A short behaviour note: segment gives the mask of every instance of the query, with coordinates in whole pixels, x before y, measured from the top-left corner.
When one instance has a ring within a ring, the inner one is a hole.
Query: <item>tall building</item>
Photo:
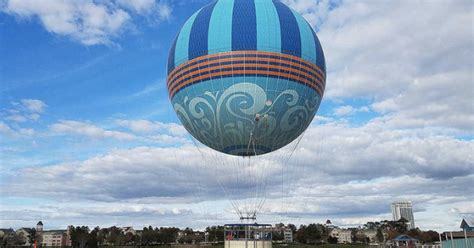
[[[39,221],[36,226],[36,235],[35,239],[37,243],[38,247],[39,246],[43,243],[43,225],[42,221]]]
[[[408,229],[414,229],[415,227],[414,217],[412,209],[412,202],[408,201],[402,201],[398,202],[395,202],[391,204],[392,215],[394,221],[397,221],[403,218],[408,221],[407,224]]]

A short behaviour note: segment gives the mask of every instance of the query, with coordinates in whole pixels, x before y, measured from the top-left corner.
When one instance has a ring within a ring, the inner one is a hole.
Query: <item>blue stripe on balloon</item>
[[[167,69],[168,75],[169,75],[175,67],[175,51],[176,47],[177,37],[176,37],[171,47],[168,59],[168,71]]]
[[[203,8],[196,17],[191,29],[190,36],[188,51],[188,59],[191,60],[200,56],[207,55],[209,51],[208,49],[209,29],[209,25],[212,13],[215,6],[217,2],[214,2],[209,5]]]
[[[235,0],[233,9],[232,32],[232,51],[251,50],[257,50],[257,37],[256,14],[255,4],[254,0]]]
[[[232,50],[232,25],[233,7],[234,0],[228,0],[224,1],[218,1],[212,13],[209,25],[209,32],[208,47],[209,53],[227,52]]]
[[[307,60],[313,63],[316,63],[316,44],[314,38],[313,31],[311,27],[305,19],[299,14],[293,10],[292,11],[297,21],[300,32],[300,36],[301,38],[302,44],[306,44],[305,45],[301,47],[302,51],[302,58]]]
[[[259,51],[281,52],[281,37],[280,20],[276,9],[271,0],[262,0],[255,2],[257,23],[257,46]]]
[[[281,40],[282,46],[281,52],[283,53],[301,57],[301,39],[300,32],[297,21],[294,14],[289,8],[278,0],[274,0],[273,2],[275,6],[279,16],[281,29]]]
[[[316,65],[320,67],[322,71],[326,74],[326,69],[324,53],[320,42],[316,34],[313,29],[311,29],[313,34],[315,46],[316,46]]]
[[[196,17],[199,13],[202,10],[199,10],[199,11],[192,15],[184,25],[181,30],[181,31],[178,36],[176,43],[175,57],[174,61],[175,63],[175,67],[177,67],[182,64],[188,61],[188,57],[189,49],[188,51],[191,29],[192,27]]]

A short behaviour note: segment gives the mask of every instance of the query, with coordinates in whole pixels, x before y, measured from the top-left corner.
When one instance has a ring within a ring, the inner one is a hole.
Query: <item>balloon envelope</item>
[[[192,15],[183,26],[174,43],[169,54],[167,86],[173,107],[184,126],[197,140],[209,147],[221,152],[233,155],[248,156],[264,154],[278,149],[290,143],[303,133],[315,116],[324,93],[326,72],[324,56],[320,43],[312,27],[305,21],[303,17],[279,1],[265,0],[220,0],[212,2]]]

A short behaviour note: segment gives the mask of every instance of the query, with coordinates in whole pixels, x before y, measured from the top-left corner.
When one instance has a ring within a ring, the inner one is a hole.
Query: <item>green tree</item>
[[[272,232],[272,236],[273,240],[277,241],[281,241],[284,240],[284,234],[282,230],[278,230],[280,231],[274,231]]]
[[[295,237],[298,242],[312,244],[321,242],[321,225],[315,224],[309,224],[308,226],[302,225],[300,227],[296,233],[296,237]]]
[[[95,227],[90,233],[88,236],[87,245],[88,248],[94,248],[98,247],[98,233],[100,232],[100,228],[99,227]]]
[[[300,225],[300,226],[296,232],[295,231],[295,236],[294,238],[297,242],[302,243],[306,243],[307,239],[306,241],[305,234],[306,226],[304,225]]]
[[[287,227],[292,230],[293,234],[297,231],[297,227],[293,224],[288,224]]]
[[[122,245],[124,243],[125,237],[125,236],[120,229],[115,226],[111,226],[113,227],[108,228],[107,242],[116,246]]]
[[[168,228],[163,228],[163,226],[160,230],[161,241],[166,244],[170,244],[175,242],[177,238],[179,230],[180,229],[172,227]]]
[[[224,241],[224,227],[222,226],[212,226],[206,228],[206,233],[207,231],[208,235],[209,242],[215,242]]]
[[[326,242],[328,241],[329,235],[330,233],[330,229],[324,225],[318,224],[317,225],[318,229],[320,230],[321,236],[321,241]]]
[[[427,231],[425,231],[421,233],[419,239],[421,240],[425,243],[433,243],[439,240],[439,233],[435,231],[431,230]]]
[[[98,245],[98,246],[102,246],[104,243],[106,239],[107,231],[107,229],[99,229],[98,233],[97,234],[97,239],[96,237]]]
[[[311,242],[308,243],[316,243],[320,242],[322,236],[321,227],[316,224],[310,224],[306,230],[305,233],[306,238]]]
[[[137,240],[135,235],[132,234],[134,233],[128,232],[125,235],[125,241],[124,241],[126,245],[135,244],[135,243]]]
[[[330,236],[327,240],[329,244],[337,244],[338,240],[337,237],[335,237]]]
[[[87,244],[87,242],[89,238],[89,228],[86,226],[81,226],[83,227],[78,226],[76,227],[72,226],[71,229],[71,234],[70,232],[71,238],[72,246],[76,248],[85,248]]]

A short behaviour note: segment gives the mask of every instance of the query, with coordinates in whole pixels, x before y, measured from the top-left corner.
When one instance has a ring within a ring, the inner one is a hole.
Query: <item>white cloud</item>
[[[82,1],[52,0],[34,1],[36,0],[5,0],[0,10],[6,13],[14,15],[24,19],[38,19],[47,31],[59,35],[69,37],[85,45],[114,45],[114,39],[128,29],[132,30],[134,18],[142,16],[153,18],[154,23],[158,23],[171,17],[172,9],[166,1],[142,0],[119,0],[110,2],[86,0]]]
[[[168,4],[160,2],[157,7],[158,15],[160,19],[165,20],[169,20],[172,15],[172,9]]]
[[[472,23],[472,1],[457,1],[455,5],[448,1],[389,1],[369,2],[351,1],[339,3],[337,7],[332,9],[328,7],[332,3],[325,1],[286,0],[286,2],[305,16],[311,24],[319,29],[318,35],[326,55],[328,75],[326,97],[333,99],[355,98],[374,99],[374,109],[383,113],[393,114],[391,125],[401,127],[419,127],[434,126],[452,128],[473,133],[474,121],[474,104],[473,63],[474,49],[472,42],[472,25],[459,25],[459,23]]]
[[[166,1],[144,0],[119,0],[115,2],[118,4],[118,5],[142,15],[149,15],[153,13],[157,16],[159,20],[167,20],[171,17],[172,11],[171,7]]]
[[[107,44],[111,44],[111,37],[116,36],[124,27],[130,19],[130,15],[121,9],[95,3],[92,1],[68,1],[62,0],[58,1],[54,0],[34,1],[36,0],[8,0],[4,11],[8,13],[16,15],[23,18],[39,18],[45,29],[53,33],[70,37],[86,45]]]
[[[158,226],[172,226],[176,219],[184,220],[188,219],[191,214],[195,216],[199,214],[194,212],[189,207],[175,208],[169,206],[165,206],[159,202],[155,202],[147,204],[128,202],[122,202],[118,203],[114,202],[109,203],[90,201],[70,201],[66,202],[62,201],[46,203],[33,198],[34,204],[29,204],[20,209],[14,205],[10,206],[7,204],[0,206],[0,214],[2,217],[2,224],[16,229],[22,227],[32,225],[30,220],[42,219],[44,224],[50,229],[63,229],[70,225],[86,225],[90,227],[94,227],[100,225],[101,227],[120,226],[133,226],[137,230],[149,225]]]
[[[148,139],[154,142],[156,142],[163,145],[172,145],[189,143],[191,142],[190,140],[186,138],[173,136],[165,134],[158,134],[160,135],[156,135],[148,136]]]
[[[11,137],[22,138],[30,138],[35,134],[35,130],[31,128],[22,128],[17,126],[13,127],[4,122],[0,121],[0,134],[3,134]]]
[[[43,101],[36,99],[22,99],[21,102],[25,109],[33,113],[42,113],[47,106]]]
[[[0,133],[7,134],[11,134],[13,131],[8,124],[4,123],[5,122],[0,121]]]
[[[286,159],[292,147],[287,147],[276,153],[256,159],[251,167],[233,157],[223,156],[205,149],[198,151],[195,147],[187,145],[175,148],[164,148],[142,147],[112,151],[104,155],[95,156],[80,162],[72,162],[43,167],[31,167],[18,170],[15,174],[15,181],[6,181],[3,194],[22,196],[32,193],[31,189],[24,191],[22,186],[41,175],[42,179],[33,190],[37,196],[55,199],[93,200],[99,202],[148,202],[151,198],[169,207],[182,206],[188,202],[216,201],[216,197],[224,196],[220,183],[229,192],[225,198],[234,197],[234,201],[244,204],[249,202],[245,197],[248,192],[255,192],[255,183],[266,177],[267,203],[264,208],[264,214],[270,219],[281,216],[293,221],[311,221],[330,217],[340,224],[354,224],[367,219],[375,219],[388,214],[390,201],[401,199],[412,199],[423,214],[434,206],[458,209],[448,218],[458,218],[473,201],[469,198],[474,192],[464,186],[473,179],[474,171],[473,141],[458,140],[427,130],[388,130],[380,122],[371,122],[361,127],[349,127],[335,122],[310,127],[300,144],[300,148],[290,160]],[[420,224],[428,228],[441,228],[425,218]],[[231,211],[230,205],[222,205],[220,211]],[[444,189],[442,193],[432,185],[437,185]],[[446,202],[438,202],[445,197],[452,197]],[[81,124],[73,127],[83,130]],[[123,213],[130,216],[134,213]],[[90,135],[96,136],[96,131]]]
[[[5,118],[6,120],[16,122],[26,122],[28,120],[25,116],[16,114],[15,115],[11,115]]]
[[[123,132],[108,130],[99,127],[92,124],[77,121],[67,120],[62,120],[58,122],[51,125],[51,130],[56,133],[61,134],[69,134],[86,136],[92,138],[99,139],[110,138],[120,140],[128,141],[137,139],[137,137],[131,134]]]
[[[456,128],[470,134],[474,134],[474,94],[474,87],[465,85],[469,82],[473,82],[473,73],[463,73],[453,72],[444,74],[430,75],[417,79],[403,92],[399,94],[374,103],[372,106],[374,110],[384,114],[389,114],[393,116],[387,121],[387,125],[407,128],[414,127],[445,127]],[[449,83],[451,87],[447,87]]]
[[[116,120],[116,123],[120,126],[128,128],[134,132],[145,133],[158,132],[163,131],[174,136],[179,136],[183,137],[188,135],[187,131],[185,130],[183,126],[175,123],[171,123],[155,122],[147,120]]]
[[[40,119],[40,114],[44,112],[47,106],[43,101],[36,99],[21,99],[20,102],[10,102],[13,108],[4,110],[5,113],[1,114],[6,115],[5,120],[12,122],[19,123],[24,123],[30,121],[36,121]]]
[[[155,6],[155,0],[117,0],[117,4],[124,7],[128,9],[130,9],[139,13],[147,13],[151,11]]]
[[[347,105],[343,105],[345,106],[336,107],[338,108],[334,109],[334,115],[338,116],[342,116],[353,115],[359,112],[369,112],[369,108],[365,106],[358,108],[354,108],[353,106]]]
[[[28,116],[27,118],[33,121],[37,121],[40,117],[40,115],[35,113],[33,114],[28,115]]]
[[[317,161],[321,164],[317,167],[334,176],[347,177],[353,179],[373,179],[381,176],[418,175],[429,178],[451,178],[474,173],[474,155],[469,151],[474,150],[474,141],[459,140],[443,134],[435,129],[388,129],[385,123],[376,120],[368,122],[365,126],[351,128],[343,124],[330,123],[309,129],[306,133],[306,137],[302,140],[301,145],[308,151],[299,155],[305,161]]]
[[[284,0],[283,2],[303,15],[308,22],[315,27],[319,27],[328,17],[330,9],[331,1],[327,0],[318,1],[296,0]]]
[[[187,132],[182,126],[175,123],[170,123],[154,122],[146,120],[116,120],[115,123],[120,127],[124,127],[133,132],[126,132],[117,130],[114,128],[105,129],[94,124],[71,120],[62,120],[51,125],[49,129],[56,134],[69,135],[77,135],[97,139],[114,139],[122,141],[134,141],[146,143],[150,143],[162,145],[177,145],[190,143],[191,141]]]
[[[35,133],[34,129],[30,128],[20,128],[19,130],[18,128],[18,132],[20,135],[27,136],[33,136]]]

